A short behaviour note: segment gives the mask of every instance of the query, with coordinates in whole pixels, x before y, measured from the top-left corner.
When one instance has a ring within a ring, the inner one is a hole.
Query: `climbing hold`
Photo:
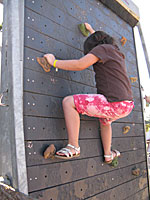
[[[50,144],[44,152],[44,158],[47,159],[49,158],[54,159],[56,151],[56,149],[54,145],[55,144],[51,144],[51,146]]]
[[[131,82],[133,83],[137,81],[137,77],[130,77]]]
[[[84,23],[80,24],[79,23],[78,27],[82,34],[86,37],[88,37],[90,32],[87,30]]]
[[[49,72],[51,67],[51,65],[50,65],[45,57],[37,57],[37,62],[41,65],[45,72]]]
[[[136,168],[135,166],[132,170],[132,175],[137,176],[141,175],[140,174],[140,168]]]
[[[123,36],[122,35],[121,42],[122,46],[124,46],[127,41],[127,39]]]
[[[126,126],[124,127],[123,128],[123,134],[125,134],[129,132],[130,128],[130,126]]]
[[[112,162],[109,164],[113,167],[117,167],[119,163],[118,161],[118,157],[117,157],[115,158],[114,158]]]

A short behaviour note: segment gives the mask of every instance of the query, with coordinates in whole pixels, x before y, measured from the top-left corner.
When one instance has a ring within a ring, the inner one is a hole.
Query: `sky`
[[[146,45],[148,51],[149,57],[150,59],[150,30],[149,26],[150,12],[150,0],[132,0],[138,7],[139,8],[140,16],[140,22],[142,29]],[[141,84],[144,88],[144,91],[146,95],[150,95],[150,90],[148,86],[150,85],[150,81],[147,69],[147,64],[146,66],[145,58],[143,53],[142,46],[140,40],[139,34],[137,28],[134,28],[135,35],[137,48],[138,64],[139,69],[140,73],[140,80]],[[3,7],[1,3],[0,5],[0,24],[2,23],[3,15]],[[2,42],[1,39],[1,31],[0,33],[0,47]],[[0,58],[1,60],[1,56],[0,54]]]
[[[144,89],[143,95],[150,95],[150,86],[149,88],[150,82],[150,78],[148,72],[146,63],[145,58],[142,47],[140,39],[139,34],[137,27],[134,28],[136,42],[137,50],[138,64],[140,75],[140,82]],[[150,12],[149,7],[150,9],[150,1],[148,0],[132,0],[138,7],[139,8],[140,16],[140,22],[142,30],[144,37],[145,42],[149,57],[150,60],[150,30],[149,26]]]

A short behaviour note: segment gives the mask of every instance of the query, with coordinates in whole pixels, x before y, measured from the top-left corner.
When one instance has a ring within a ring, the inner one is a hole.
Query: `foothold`
[[[127,39],[123,36],[122,35],[121,42],[122,46],[124,46],[127,41]]]
[[[79,23],[78,27],[81,32],[83,35],[83,36],[88,37],[90,32],[87,30],[84,23],[80,24]]]
[[[137,77],[130,77],[131,82],[133,83],[137,81]]]
[[[115,158],[114,158],[112,162],[109,164],[113,167],[117,167],[119,163],[118,161],[118,157],[117,157]]]
[[[54,145],[55,144],[52,144],[48,146],[44,153],[44,158],[46,159],[50,158],[54,159],[56,151],[56,149]]]
[[[56,68],[56,72],[58,72],[58,68]]]
[[[140,174],[140,168],[136,168],[135,166],[132,170],[132,175],[137,176],[141,175]]]
[[[126,126],[124,127],[123,128],[123,134],[125,134],[129,132],[130,128],[130,126]]]

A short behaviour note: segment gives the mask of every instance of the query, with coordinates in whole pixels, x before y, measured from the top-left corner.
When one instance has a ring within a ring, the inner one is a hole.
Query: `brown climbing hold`
[[[140,174],[140,168],[136,168],[135,166],[132,170],[132,175],[137,176],[141,175]]]
[[[55,155],[56,151],[56,149],[54,145],[55,144],[52,144],[48,146],[44,153],[44,158],[46,159],[50,158],[53,159]]]
[[[130,126],[126,126],[124,127],[123,128],[123,134],[125,134],[129,132],[130,128]]]
[[[121,42],[122,46],[124,46],[127,41],[127,39],[123,36],[122,35]]]
[[[137,81],[137,77],[130,77],[131,82],[133,83]]]

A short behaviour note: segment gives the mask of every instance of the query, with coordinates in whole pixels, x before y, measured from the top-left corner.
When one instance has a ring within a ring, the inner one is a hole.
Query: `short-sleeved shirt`
[[[89,52],[99,58],[100,58],[100,61],[99,61],[93,65],[94,70],[95,72],[95,76],[97,92],[99,94],[103,94],[107,99],[110,102],[125,101],[123,100],[133,101],[133,97],[132,93],[131,86],[128,76],[127,77],[127,72],[125,64],[125,57],[123,53],[119,50],[117,46],[109,44],[101,44],[103,45],[99,45],[94,48]]]

